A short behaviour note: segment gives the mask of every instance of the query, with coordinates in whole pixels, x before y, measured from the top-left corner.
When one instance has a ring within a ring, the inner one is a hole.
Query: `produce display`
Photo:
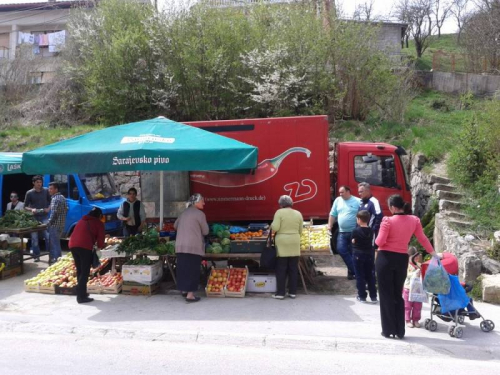
[[[247,232],[231,234],[230,237],[231,240],[249,240],[256,237],[263,237],[263,231],[261,230],[257,231],[247,231]]]
[[[120,253],[124,253],[129,256],[134,255],[137,251],[142,250],[148,249],[149,250],[155,248],[159,243],[159,234],[155,229],[151,229],[146,232],[137,234],[138,235],[128,237],[124,239],[119,245],[117,252]]]
[[[164,238],[160,238],[158,233],[155,229],[151,229],[145,232],[121,240],[117,249],[117,254],[125,253],[128,257],[136,254],[140,251],[145,251],[155,253],[159,255],[175,255],[175,241],[168,241]]]
[[[109,245],[121,244],[122,240],[122,239],[115,237],[107,237],[105,238],[105,242],[108,246]]]
[[[309,229],[307,228],[303,228],[300,239],[300,250],[303,251],[309,251],[311,246],[309,234]]]
[[[177,230],[174,227],[174,223],[170,222],[164,222],[162,229],[162,231],[174,232]]]
[[[34,277],[25,281],[25,285],[30,286],[52,287],[57,286],[69,288],[75,287],[77,284],[77,279],[76,277],[77,273],[75,264],[72,255],[69,253],[47,268]],[[94,274],[98,272],[108,265],[110,259],[101,259],[101,265],[96,269],[91,269],[91,274]]]
[[[310,233],[310,237],[311,249],[312,251],[319,250],[329,250],[330,246],[330,237],[327,226],[322,226],[319,228],[311,228]]]
[[[228,278],[229,273],[229,269],[217,269],[213,268],[209,277],[207,285],[207,294],[213,293],[219,293],[223,292],[225,286]]]
[[[226,290],[230,292],[243,292],[246,288],[247,272],[246,268],[231,268],[229,272],[229,277],[226,284]]]
[[[300,245],[301,251],[326,251],[330,249],[330,236],[326,225],[319,226],[310,226],[304,227],[301,234]]]
[[[140,258],[132,259],[125,263],[125,265],[151,265],[157,262],[158,261],[154,261],[147,257],[138,257]]]
[[[229,231],[229,227],[221,224],[213,224],[211,228],[211,235],[209,238],[210,244],[206,248],[206,253],[220,254],[223,253],[229,253],[230,249],[231,240],[230,239],[231,234]]]
[[[124,281],[123,280],[121,273],[111,274],[112,273],[108,273],[102,276],[98,275],[90,279],[87,284],[89,287],[94,286],[99,286],[109,288],[120,284]]]
[[[37,227],[40,223],[36,220],[32,214],[24,210],[7,210],[4,216],[0,218],[0,228],[11,229],[25,229]]]

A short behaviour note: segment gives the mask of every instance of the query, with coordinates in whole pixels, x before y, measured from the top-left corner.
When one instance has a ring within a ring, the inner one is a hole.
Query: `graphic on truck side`
[[[288,183],[284,185],[284,189],[292,199],[294,203],[297,203],[312,199],[317,195],[318,189],[317,184],[312,180],[308,179],[304,179],[299,182],[294,182]]]
[[[293,153],[305,153],[308,159],[312,153],[309,149],[301,147],[293,147],[272,159],[267,159],[258,164],[257,168],[253,174],[238,174],[226,172],[208,171],[206,172],[202,171],[192,172],[190,175],[190,181],[216,187],[229,188],[243,187],[245,186],[258,184],[268,180],[275,176],[277,174],[280,165],[286,157]]]

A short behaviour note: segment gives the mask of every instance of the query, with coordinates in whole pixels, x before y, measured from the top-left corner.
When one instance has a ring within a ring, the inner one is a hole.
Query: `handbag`
[[[272,237],[272,230],[270,229],[266,244],[266,248],[262,251],[260,259],[260,266],[267,269],[276,269],[276,262],[277,254],[276,247],[274,241]]]
[[[96,249],[95,240],[88,221],[86,221],[88,229],[92,239],[93,244],[92,255],[92,260],[91,265],[93,269],[96,269],[100,267],[101,265],[101,263],[98,255]]]

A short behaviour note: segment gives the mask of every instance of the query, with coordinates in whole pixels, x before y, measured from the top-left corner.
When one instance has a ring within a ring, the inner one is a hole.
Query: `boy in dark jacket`
[[[353,260],[356,277],[356,285],[358,292],[357,299],[361,302],[366,302],[367,298],[367,294],[366,287],[368,286],[369,295],[372,303],[377,303],[377,291],[375,283],[374,270],[374,260],[375,256],[374,239],[374,235],[373,231],[369,226],[370,214],[367,210],[362,210],[357,213],[357,226],[352,233],[352,240]]]

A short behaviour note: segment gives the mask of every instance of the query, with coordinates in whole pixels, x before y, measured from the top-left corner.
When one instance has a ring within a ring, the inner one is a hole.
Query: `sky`
[[[375,0],[374,7],[375,5],[375,13],[383,19],[388,19],[387,15],[389,15],[394,5],[399,0]],[[364,3],[365,0],[335,0],[340,3],[344,12],[347,16],[351,16],[356,8],[357,4]],[[196,0],[158,0],[159,7],[184,5],[188,3],[191,3]],[[442,30],[442,33],[452,33],[456,31],[456,27],[454,24],[453,20],[449,19],[445,24]],[[44,1],[42,0],[0,0],[0,4],[25,3],[34,3]],[[57,0],[61,2],[65,0]]]

